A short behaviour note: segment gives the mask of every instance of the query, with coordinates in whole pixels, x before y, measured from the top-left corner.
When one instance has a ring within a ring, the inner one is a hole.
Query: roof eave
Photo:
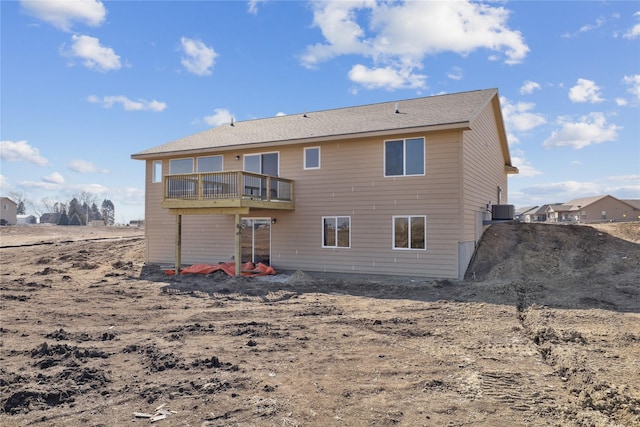
[[[355,139],[380,136],[389,136],[401,134],[427,132],[438,132],[456,130],[460,131],[471,130],[469,121],[414,127],[400,128],[354,133],[331,135],[283,140],[256,142],[241,144],[183,150],[167,151],[151,153],[140,153],[132,154],[131,158],[135,160],[145,160],[154,159],[176,155],[185,155],[207,153],[214,151],[219,152],[224,152],[257,147],[264,147],[264,148],[312,143],[317,143],[349,139]]]

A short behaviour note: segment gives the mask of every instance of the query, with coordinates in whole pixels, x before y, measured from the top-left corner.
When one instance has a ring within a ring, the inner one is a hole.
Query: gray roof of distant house
[[[394,101],[366,105],[303,113],[252,120],[234,122],[216,127],[164,144],[133,154],[133,159],[142,159],[160,155],[195,152],[216,148],[244,146],[255,144],[317,141],[348,136],[353,137],[375,133],[418,130],[439,126],[464,127],[469,125],[489,102],[498,94],[497,88]]]

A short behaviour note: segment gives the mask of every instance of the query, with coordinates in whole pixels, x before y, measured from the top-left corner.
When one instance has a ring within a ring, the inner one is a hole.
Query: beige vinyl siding
[[[451,233],[455,234],[458,207],[457,184],[457,151],[445,137],[432,135],[426,138],[426,175],[414,177],[384,177],[383,165],[384,139],[380,138],[322,144],[322,169],[302,171],[301,163],[303,147],[291,147],[281,151],[281,175],[295,179],[296,212],[278,213],[278,221],[272,231],[272,258],[274,266],[291,269],[350,271],[395,274],[422,274],[437,277],[452,277],[451,271],[455,269],[455,243],[451,243]],[[427,250],[393,250],[392,219],[393,215],[427,215]],[[351,248],[322,248],[321,220],[322,216],[351,216]],[[400,135],[404,138],[424,135]]]
[[[507,204],[507,177],[505,172],[504,158],[500,143],[494,110],[490,102],[471,125],[472,130],[464,132],[463,155],[462,160],[464,175],[462,182],[463,212],[460,240],[462,242],[477,240],[479,236],[477,228],[478,216],[484,214],[487,203],[498,204],[498,186],[502,186],[502,204]]]
[[[271,226],[271,264],[277,269],[294,270],[360,272],[438,277],[457,277],[457,241],[459,218],[459,132],[434,134],[398,135],[398,139],[424,135],[426,143],[426,161],[425,176],[383,177],[384,137],[325,143],[321,145],[321,169],[303,170],[304,145],[283,147],[279,151],[281,176],[295,180],[296,211],[253,211],[247,217],[277,217],[277,223]],[[183,215],[182,260],[185,264],[228,262],[234,251],[234,234],[233,217],[229,215]],[[159,207],[162,196],[162,185],[151,183],[152,161],[148,161],[147,185],[149,203],[147,207],[149,250],[148,261],[158,263],[172,263],[175,258],[175,217]],[[393,250],[392,219],[393,215],[426,215],[427,250]],[[322,248],[322,216],[351,216],[351,248]],[[235,152],[224,155],[225,170],[240,170],[242,161],[235,161]],[[168,173],[168,159],[164,159],[163,172]],[[236,154],[254,154],[262,151],[252,150]]]

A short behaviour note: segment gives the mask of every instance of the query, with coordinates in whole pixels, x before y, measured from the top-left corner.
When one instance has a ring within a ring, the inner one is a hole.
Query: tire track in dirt
[[[546,307],[535,304],[528,305],[526,287],[515,286],[518,297],[517,310],[517,317],[523,329],[524,334],[537,348],[542,360],[553,369],[556,377],[564,384],[564,388],[573,403],[572,407],[557,408],[567,417],[575,420],[582,425],[588,424],[599,425],[640,425],[640,399],[634,398],[625,386],[602,380],[600,370],[593,367],[593,355],[583,348],[589,341],[581,332],[571,329],[558,329],[553,326],[554,313]],[[640,337],[631,336],[629,341],[640,341]]]

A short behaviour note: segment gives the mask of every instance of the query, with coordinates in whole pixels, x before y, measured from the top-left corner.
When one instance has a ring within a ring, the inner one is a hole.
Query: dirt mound
[[[618,276],[621,283],[638,275],[640,267],[640,245],[618,238],[589,226],[515,223],[504,223],[491,226],[484,234],[479,243],[476,255],[468,269],[467,279],[475,277],[476,280],[500,279],[506,281],[514,281],[521,280],[543,282],[553,281],[588,282],[613,275]]]
[[[221,271],[208,274],[168,276],[160,266],[144,265],[145,243],[142,235],[103,237],[74,234],[14,236],[49,243],[1,246],[0,291],[0,426],[113,426],[145,425],[159,420],[158,426],[328,426],[332,425],[369,426],[478,425],[599,427],[640,426],[640,270],[639,247],[590,227],[506,224],[489,228],[483,237],[467,281],[438,280],[422,277],[292,271],[270,276],[233,278]],[[640,228],[610,225],[613,236],[635,236]],[[3,244],[5,232],[15,228],[0,227]],[[23,228],[33,233],[49,228]]]

